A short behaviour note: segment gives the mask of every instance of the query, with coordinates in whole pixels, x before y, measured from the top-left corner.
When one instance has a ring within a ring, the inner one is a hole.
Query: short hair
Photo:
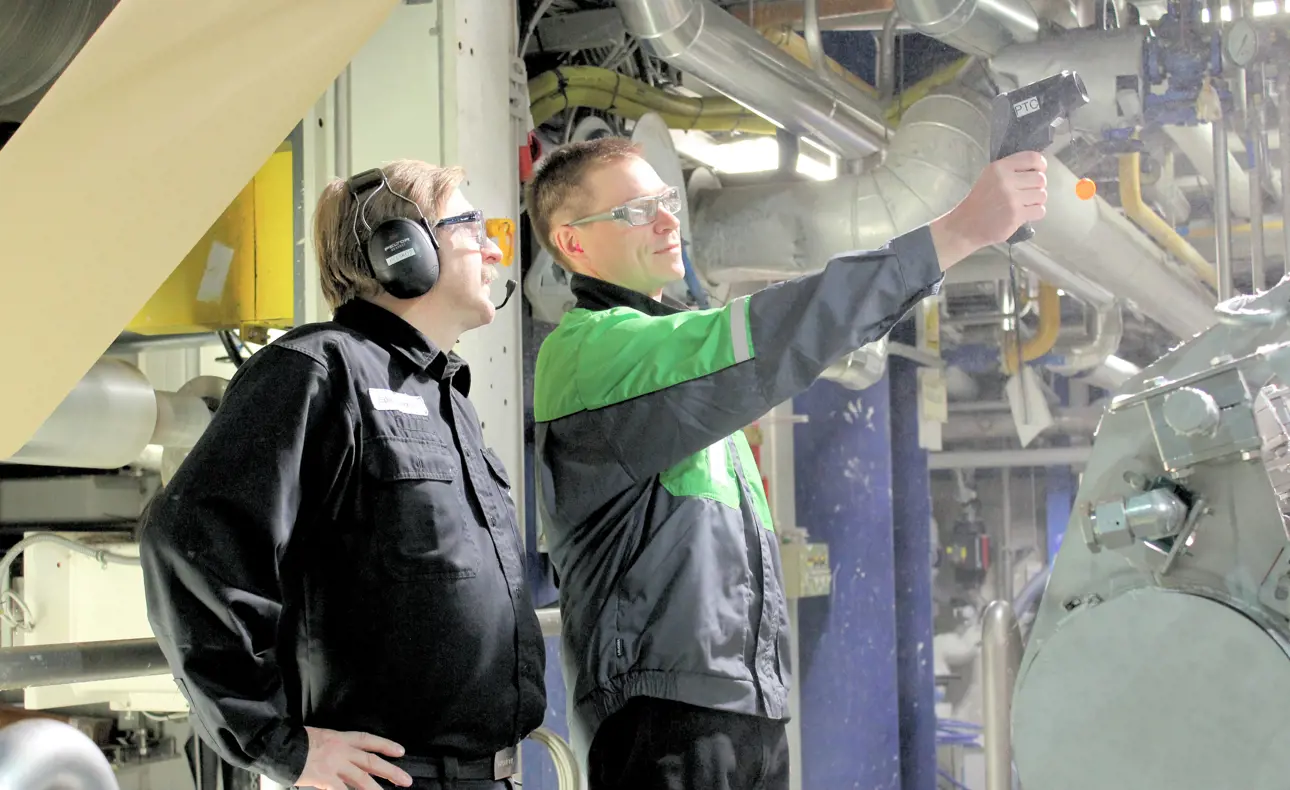
[[[633,158],[643,158],[643,152],[630,140],[618,137],[603,137],[596,139],[577,142],[561,147],[547,156],[527,186],[526,208],[533,231],[541,245],[563,266],[569,263],[551,241],[553,217],[562,211],[587,212],[587,200],[585,182],[589,174],[602,165]]]
[[[313,235],[323,294],[332,310],[356,298],[373,298],[383,291],[358,245],[367,242],[368,234],[361,218],[357,221],[358,239],[354,235],[356,214],[360,205],[349,192],[346,179],[337,178],[326,185],[318,201],[314,216]],[[392,193],[396,192],[415,202],[432,225],[440,219],[445,205],[466,174],[460,167],[440,167],[416,160],[397,160],[382,166],[389,188],[361,196],[367,205],[364,216],[369,226],[393,217],[419,219],[416,208]]]

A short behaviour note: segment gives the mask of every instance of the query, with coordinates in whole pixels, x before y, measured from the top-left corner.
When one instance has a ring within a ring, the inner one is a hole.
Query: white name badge
[[[384,389],[370,388],[369,392],[374,408],[381,411],[397,411],[403,413],[420,416],[429,416],[428,406],[422,397],[418,395],[399,393]]]

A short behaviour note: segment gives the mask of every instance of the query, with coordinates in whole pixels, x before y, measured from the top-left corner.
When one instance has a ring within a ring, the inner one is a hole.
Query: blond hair
[[[314,216],[313,235],[323,294],[332,310],[356,298],[373,298],[383,291],[362,254],[359,244],[367,242],[368,234],[362,218],[357,221],[358,239],[355,238],[355,219],[360,203],[351,195],[345,179],[335,179],[326,185],[318,201]],[[364,218],[371,227],[391,217],[419,218],[415,207],[392,193],[398,193],[415,202],[432,226],[440,219],[444,206],[466,175],[460,167],[440,167],[416,160],[398,160],[381,167],[390,188],[363,195],[366,206]]]
[[[526,208],[534,234],[542,246],[562,265],[570,265],[552,242],[551,235],[556,215],[572,215],[571,220],[589,211],[585,181],[594,170],[606,164],[633,158],[643,158],[641,150],[630,140],[616,137],[603,137],[596,139],[572,143],[556,150],[545,159],[528,185],[526,195]]]

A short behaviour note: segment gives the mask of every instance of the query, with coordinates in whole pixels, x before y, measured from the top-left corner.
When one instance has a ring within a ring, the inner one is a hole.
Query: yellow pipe
[[[1213,238],[1216,233],[1215,228],[1211,226],[1197,228],[1193,230],[1188,230],[1187,237],[1204,238]],[[1268,220],[1263,223],[1263,227],[1265,231],[1275,231],[1284,229],[1282,220]],[[1234,225],[1231,229],[1231,234],[1247,234],[1252,232],[1252,225],[1248,223],[1243,223],[1238,225]]]
[[[1172,227],[1147,206],[1142,199],[1140,177],[1140,154],[1135,152],[1119,155],[1119,183],[1121,203],[1124,213],[1175,258],[1189,267],[1204,281],[1213,288],[1217,288],[1217,279],[1214,267]]]
[[[1024,362],[1029,362],[1039,358],[1050,352],[1057,342],[1061,326],[1060,296],[1055,286],[1044,283],[1039,286],[1038,311],[1039,325],[1036,334],[1021,344],[1021,357]],[[1003,357],[1005,372],[1011,375],[1018,370],[1015,335],[1011,332],[1005,342]]]
[[[595,108],[635,120],[648,112],[658,112],[670,128],[728,132],[737,131],[754,134],[775,134],[774,124],[730,99],[723,97],[692,98],[672,94],[608,69],[585,66],[561,67],[541,74],[529,81],[530,107],[535,125],[540,125],[568,107]]]

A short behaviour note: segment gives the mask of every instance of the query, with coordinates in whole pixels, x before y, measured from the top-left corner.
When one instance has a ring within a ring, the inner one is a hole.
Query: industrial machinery
[[[1284,787],[1290,771],[1290,755],[1283,743],[1290,716],[1290,543],[1285,512],[1290,415],[1285,398],[1290,377],[1290,278],[1263,294],[1220,304],[1221,323],[1151,364],[1113,400],[1097,434],[1065,540],[1057,557],[1020,669],[1012,710],[1013,745],[1021,783],[1046,790],[1218,788],[1260,790]]]

